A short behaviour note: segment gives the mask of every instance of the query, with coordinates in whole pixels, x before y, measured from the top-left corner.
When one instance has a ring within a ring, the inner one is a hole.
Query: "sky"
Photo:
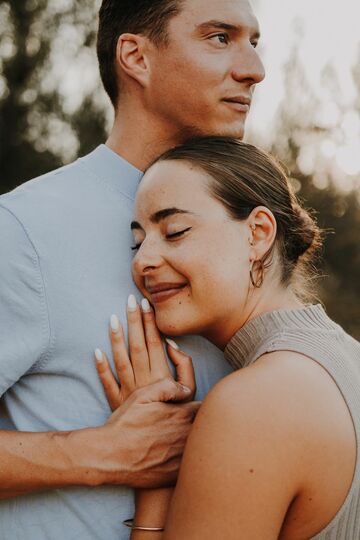
[[[347,190],[360,185],[360,99],[352,75],[355,64],[360,62],[360,0],[342,0],[341,2],[326,0],[252,0],[253,7],[260,22],[262,33],[260,52],[266,68],[267,74],[265,81],[256,89],[256,97],[247,128],[255,135],[257,140],[265,146],[270,144],[273,134],[274,119],[277,109],[286,98],[284,83],[285,72],[284,67],[294,47],[298,48],[308,85],[321,104],[318,113],[317,123],[329,129],[329,134],[315,150],[319,151],[331,166],[340,188]],[[304,148],[302,163],[305,172],[311,172],[315,165],[314,149],[309,145],[308,151]],[[322,75],[327,65],[331,66],[336,77],[325,86]],[[302,98],[300,88],[298,88],[299,102]],[[327,188],[326,181],[322,187],[319,179],[319,187]],[[355,106],[357,97],[357,111]]]
[[[258,90],[257,110],[252,120],[260,125],[261,121],[272,117],[279,102],[284,99],[283,74],[282,69],[293,47],[298,46],[301,59],[311,86],[320,98],[327,99],[326,92],[321,85],[321,71],[329,63],[334,67],[338,76],[343,104],[350,104],[355,97],[356,89],[351,74],[360,45],[359,23],[360,19],[360,0],[343,0],[339,2],[331,0],[253,0],[253,6],[261,25],[262,37],[261,55],[267,70],[267,77]]]

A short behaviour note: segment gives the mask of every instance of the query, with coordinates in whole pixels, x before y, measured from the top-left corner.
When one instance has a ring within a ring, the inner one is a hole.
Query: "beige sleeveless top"
[[[316,361],[327,370],[339,388],[346,402],[354,423],[357,441],[357,458],[354,477],[350,490],[342,507],[332,521],[317,535],[311,540],[360,540],[360,383],[360,343],[347,334],[344,330],[327,316],[321,305],[314,305],[298,310],[289,310],[269,312],[255,318],[244,325],[232,338],[225,349],[225,357],[232,366],[237,369],[245,367],[253,363],[263,354],[280,350],[288,350],[303,354]]]

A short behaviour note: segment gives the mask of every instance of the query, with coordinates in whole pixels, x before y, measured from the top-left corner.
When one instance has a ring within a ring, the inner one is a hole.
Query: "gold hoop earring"
[[[251,261],[250,272],[250,281],[254,288],[259,288],[262,286],[264,279],[264,266],[263,261],[259,260],[255,261]],[[256,279],[254,276],[254,266],[256,262],[258,265]]]

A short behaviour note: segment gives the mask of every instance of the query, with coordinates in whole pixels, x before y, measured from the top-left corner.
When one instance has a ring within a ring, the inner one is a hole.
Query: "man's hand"
[[[200,402],[191,402],[179,404],[170,403],[176,401],[182,401],[188,397],[189,393],[185,388],[169,378],[137,390],[110,417],[106,425],[100,429],[104,432],[103,448],[107,448],[103,460],[107,470],[112,469],[110,473],[109,482],[123,484],[136,488],[160,487],[175,484],[185,444],[196,414],[200,406]]]

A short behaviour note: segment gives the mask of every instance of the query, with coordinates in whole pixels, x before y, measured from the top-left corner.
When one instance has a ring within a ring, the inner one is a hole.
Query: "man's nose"
[[[259,84],[265,77],[265,69],[257,51],[249,42],[246,47],[240,50],[237,55],[232,73],[234,79],[239,82],[246,82],[250,85]]]

